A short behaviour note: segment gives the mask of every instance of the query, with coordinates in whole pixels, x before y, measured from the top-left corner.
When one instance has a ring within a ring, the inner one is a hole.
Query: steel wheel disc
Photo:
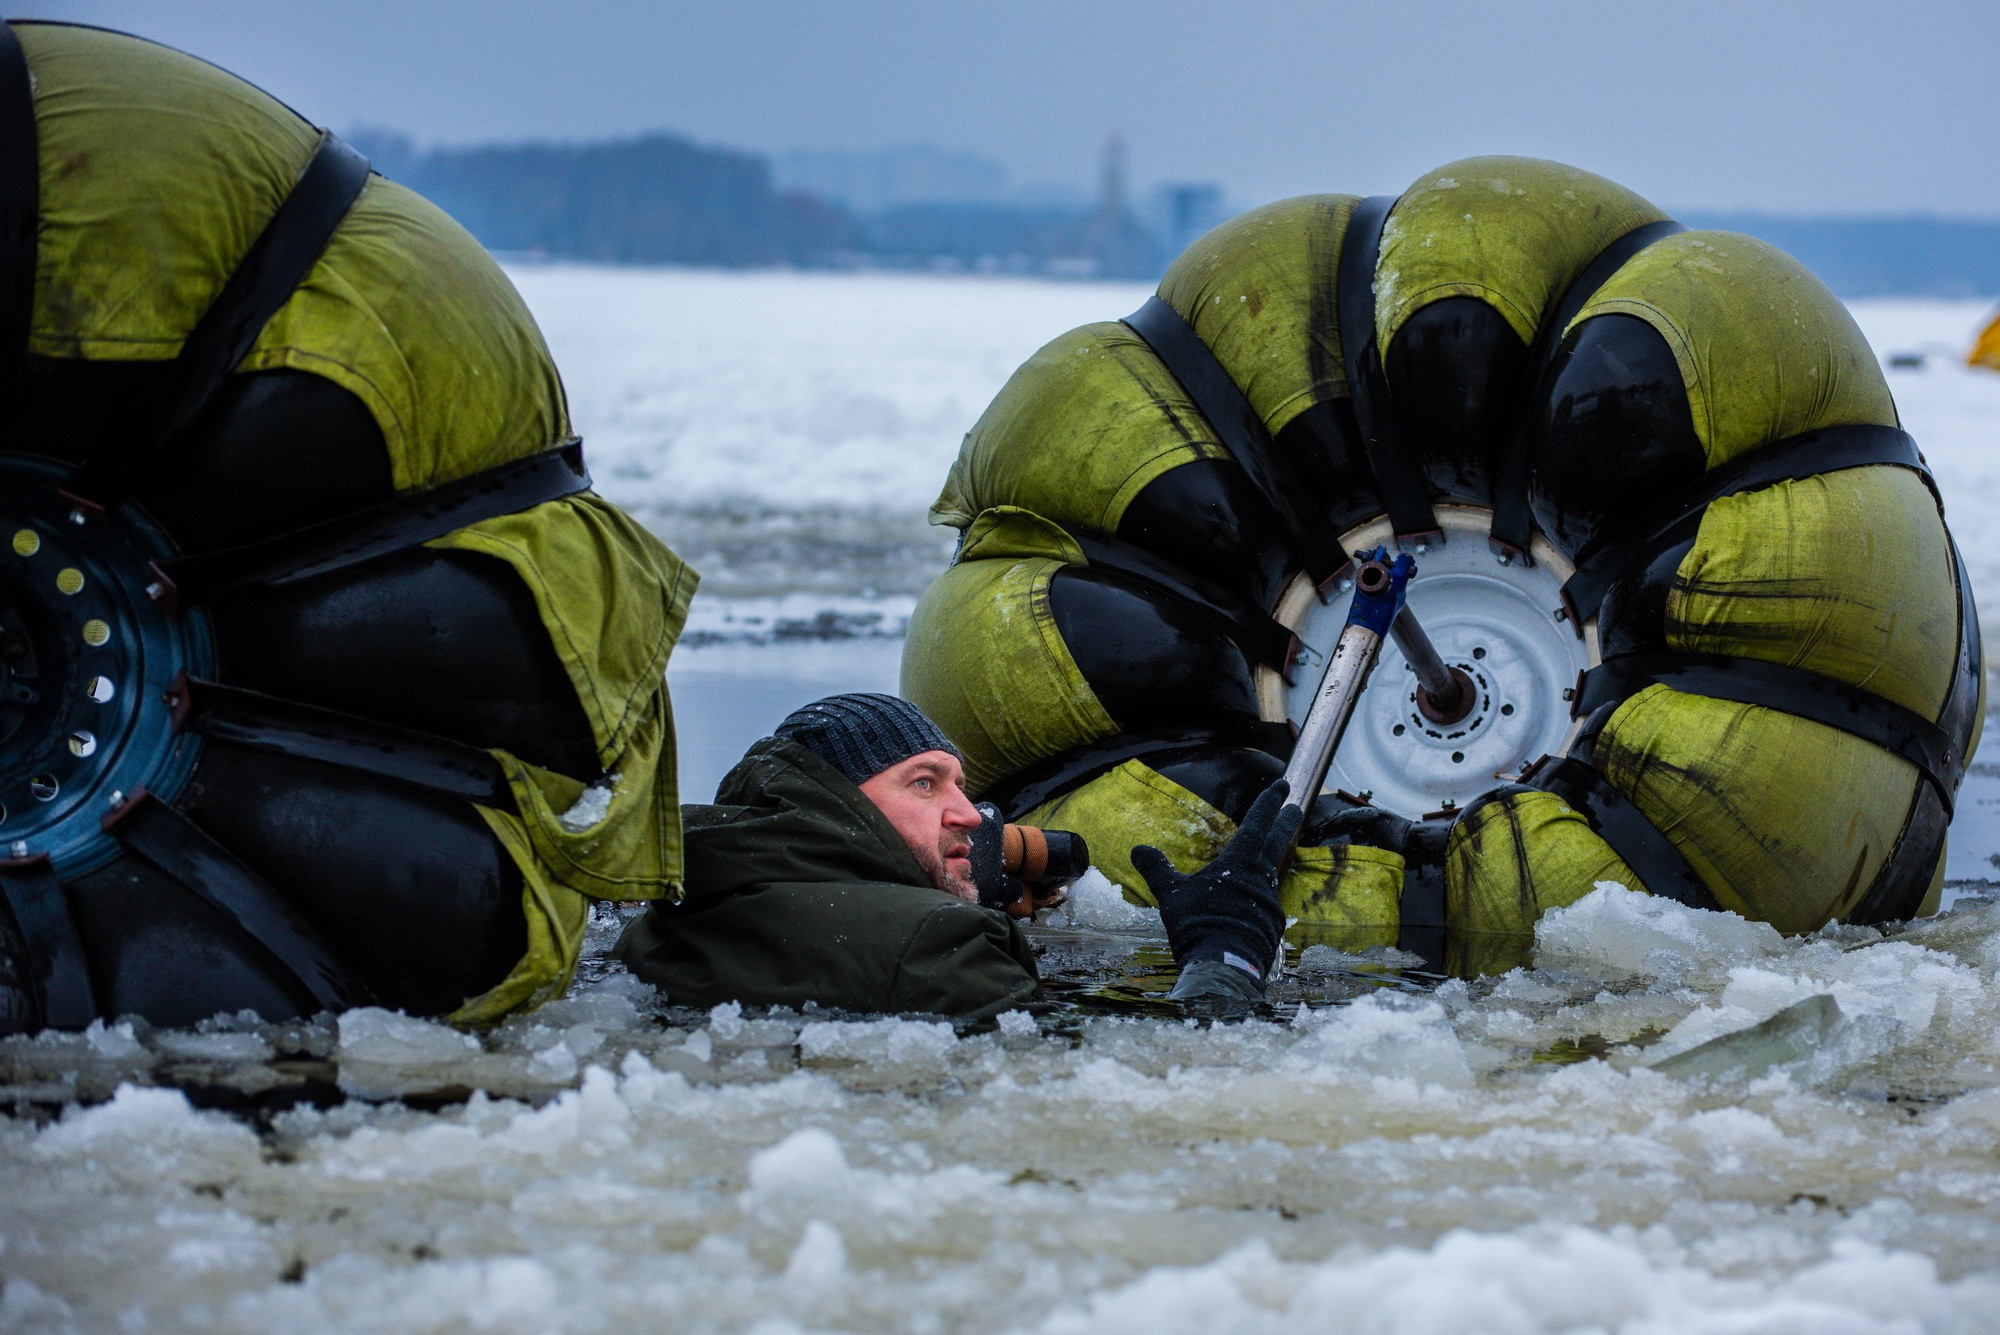
[[[1463,670],[1476,686],[1477,699],[1470,713],[1451,725],[1431,722],[1417,708],[1415,678],[1393,641],[1387,641],[1327,776],[1325,789],[1359,796],[1407,818],[1456,809],[1514,776],[1540,755],[1561,752],[1578,724],[1569,715],[1569,696],[1579,673],[1599,661],[1594,620],[1578,630],[1557,616],[1561,586],[1572,570],[1561,554],[1538,537],[1532,566],[1517,559],[1504,562],[1488,547],[1489,510],[1450,505],[1436,511],[1447,540],[1414,553],[1419,564],[1408,601],[1447,663]],[[1303,646],[1290,687],[1268,668],[1258,674],[1262,716],[1301,723],[1351,602],[1351,585],[1330,589],[1323,603],[1301,575],[1280,601],[1277,618],[1296,629]],[[1347,551],[1394,544],[1388,522],[1383,519],[1350,531],[1341,539]]]

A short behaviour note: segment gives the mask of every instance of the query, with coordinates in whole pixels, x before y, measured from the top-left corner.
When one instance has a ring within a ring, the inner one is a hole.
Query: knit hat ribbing
[[[856,785],[913,756],[928,751],[944,751],[962,759],[957,748],[929,718],[906,700],[880,693],[851,693],[827,697],[796,710],[778,725],[774,734],[799,744],[825,759]]]

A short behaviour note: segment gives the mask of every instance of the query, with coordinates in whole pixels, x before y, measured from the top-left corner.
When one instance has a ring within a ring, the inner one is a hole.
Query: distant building
[[[1216,183],[1199,183],[1170,183],[1159,186],[1155,193],[1155,213],[1158,218],[1163,245],[1169,262],[1200,236],[1225,219],[1224,189]]]
[[[1058,243],[1044,267],[1046,271],[1056,276],[1117,279],[1152,278],[1160,270],[1159,240],[1134,214],[1129,204],[1125,145],[1121,136],[1114,134],[1107,141],[1096,210],[1071,230],[1065,240]]]

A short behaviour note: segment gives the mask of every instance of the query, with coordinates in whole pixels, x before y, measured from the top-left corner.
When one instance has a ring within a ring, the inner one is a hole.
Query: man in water
[[[1018,920],[980,904],[972,863],[973,838],[985,819],[964,792],[961,756],[946,736],[912,704],[885,694],[848,694],[817,701],[791,714],[723,779],[715,806],[685,806],[686,894],[681,904],[656,904],[626,929],[615,951],[630,969],[681,1004],[817,1005],[859,1012],[929,1012],[965,1018],[986,1018],[1034,999],[1040,991],[1034,956]],[[1230,844],[1205,869],[1182,875],[1156,848],[1136,848],[1132,861],[1154,891],[1181,975],[1171,997],[1215,1013],[1246,1009],[1260,1001],[1284,926],[1277,896],[1278,869],[1301,823],[1280,782],[1256,800]]]

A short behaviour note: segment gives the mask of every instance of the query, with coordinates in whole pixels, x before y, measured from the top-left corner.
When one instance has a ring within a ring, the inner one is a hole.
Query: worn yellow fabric
[[[1077,540],[1059,525],[1026,508],[1012,505],[996,505],[981,512],[966,529],[958,555],[960,559],[992,559],[998,557],[1043,557],[1067,564],[1088,564],[1087,558]]]
[[[513,285],[475,240],[441,210],[400,185],[374,176],[306,280],[270,322],[240,369],[250,371],[282,367],[320,374],[358,395],[382,429],[397,489],[426,488],[546,449],[571,434],[562,385],[539,330]]]
[[[1215,858],[1236,830],[1235,822],[1191,792],[1135,758],[1022,816],[1021,823],[1078,832],[1091,849],[1093,866],[1113,882],[1130,902],[1151,908],[1155,902],[1149,888],[1131,864],[1130,850],[1140,843],[1158,847],[1180,871],[1193,871]],[[1366,847],[1298,848],[1280,884],[1280,903],[1286,916],[1308,926],[1343,934],[1337,939],[1315,936],[1346,951],[1396,943],[1404,862],[1398,853]]]
[[[1615,881],[1635,890],[1647,888],[1634,872],[1566,801],[1548,792],[1514,792],[1473,807],[1451,828],[1446,852],[1446,919],[1456,933],[1527,934],[1544,912],[1571,904],[1590,892],[1599,880]]]
[[[1610,784],[1628,797],[1679,850],[1722,907],[1793,933],[1809,931],[1852,910],[1866,894],[1903,828],[1919,781],[1915,767],[1891,753],[1839,730],[1775,711],[1678,692],[1655,684],[1620,705],[1596,743],[1594,763]]]
[[[514,569],[533,594],[553,644],[590,721],[602,764],[612,765],[661,683],[669,654],[682,629],[699,576],[628,514],[588,492],[462,528],[429,546],[476,552],[504,561]]]
[[[1082,836],[1091,851],[1093,866],[1117,885],[1129,901],[1149,908],[1155,903],[1150,891],[1131,863],[1130,852],[1135,845],[1149,844],[1160,849],[1179,870],[1192,870],[1213,859],[1234,832],[1234,822],[1189,791],[1135,758],[1022,816],[1020,823],[1072,831]]]
[[[446,1019],[461,1026],[482,1027],[561,997],[572,981],[580,958],[589,912],[589,899],[555,883],[542,874],[522,824],[507,813],[480,806],[479,812],[514,862],[523,869],[523,904],[527,942],[523,957],[498,985],[467,1001]]]
[[[1754,658],[1801,668],[1863,688],[1935,720],[1950,688],[1958,651],[1959,611],[1948,539],[1934,498],[1920,477],[1905,468],[1878,466],[1829,473],[1720,499],[1707,506],[1695,543],[1676,572],[1666,603],[1667,642],[1677,650]]]
[[[1059,529],[1027,512],[1011,509],[985,514],[969,530],[956,563],[930,586],[912,614],[902,657],[900,692],[933,719],[963,752],[968,789],[974,793],[1044,757],[1116,733],[1116,725],[1090,689],[1057,631],[1049,605],[1048,583],[1076,547]]]
[[[1712,469],[1756,447],[1797,434],[1834,425],[1898,425],[1897,412],[1876,358],[1844,305],[1802,265],[1769,244],[1733,232],[1695,231],[1669,237],[1648,248],[1623,267],[1584,305],[1570,327],[1608,312],[1635,316],[1656,328],[1673,351],[1686,386],[1696,432]]]
[[[1400,853],[1363,845],[1297,848],[1280,883],[1280,903],[1286,916],[1302,925],[1323,930],[1314,938],[1349,952],[1375,945],[1396,945],[1401,922],[1401,895],[1406,866]]]
[[[62,25],[23,23],[15,25],[35,86],[41,207],[30,351],[52,357],[133,360],[169,360],[292,186],[319,141],[317,130],[275,100],[234,76],[184,54],[125,35]]]
[[[1344,233],[1359,198],[1351,195],[1309,195],[1283,200],[1247,212],[1214,228],[1187,248],[1164,275],[1157,293],[1181,315],[1208,346],[1274,435],[1296,416],[1317,403],[1348,396],[1338,324],[1336,278]]]
[[[982,510],[999,505],[1023,506],[1058,522],[1114,532],[1128,504],[1149,482],[1182,463],[1226,455],[1203,417],[1144,341],[1121,322],[1105,322],[1082,327],[1049,342],[1015,372],[966,437],[929,517],[933,523],[965,529]]]
[[[1452,162],[1420,178],[1398,200],[1385,223],[1376,277],[1376,333],[1385,350],[1409,317],[1422,307],[1448,297],[1475,297],[1497,310],[1525,343],[1532,344],[1546,312],[1604,247],[1638,226],[1663,220],[1668,216],[1629,189],[1592,173],[1549,160],[1493,155]]]
[[[67,26],[23,24],[18,30],[36,82],[42,212],[31,351],[51,357],[132,360],[170,359],[288,193],[319,142],[319,132],[282,104],[232,75],[186,55],[132,37]],[[322,375],[358,395],[383,432],[398,489],[426,487],[547,448],[570,433],[561,386],[539,332],[512,285],[475,240],[440,210],[398,184],[373,176],[305,281],[264,330],[240,370],[294,369]]]
[[[429,545],[475,552],[509,563],[530,590],[589,720],[611,788],[610,801],[598,821],[573,830],[562,818],[584,793],[583,784],[496,750],[516,801],[515,812],[482,809],[482,814],[522,871],[530,948],[507,979],[463,1008],[454,1019],[477,1024],[561,994],[573,972],[589,898],[633,900],[680,896],[682,848],[672,710],[664,679],[667,658],[683,626],[698,578],[690,567],[621,511],[588,493],[470,526]]]
[[[30,350],[54,358],[161,360],[171,358],[298,179],[321,136],[287,107],[234,76],[183,54],[120,34],[32,22],[17,27],[36,87],[42,215]],[[696,583],[692,570],[616,508],[586,494],[466,528],[431,545],[503,560],[526,584],[588,720],[614,791],[604,818],[578,831],[562,824],[583,785],[500,752],[519,810],[481,813],[523,874],[529,949],[508,979],[457,1014],[475,1024],[561,994],[580,950],[588,896],[637,900],[679,893],[681,848],[672,718],[663,673]],[[269,323],[238,370],[293,369],[323,376],[356,394],[380,427],[397,489],[425,488],[554,446],[570,433],[561,384],[536,325],[506,277],[471,236],[431,204],[380,176],[371,178],[307,278]]]
[[[522,873],[528,948],[506,978],[487,992],[468,1000],[450,1019],[477,1026],[558,997],[567,989],[579,959],[590,899],[631,900],[679,897],[683,856],[670,701],[662,684],[629,735],[629,744],[606,775],[612,793],[607,812],[594,823],[573,828],[562,819],[584,794],[585,786],[570,777],[534,766],[495,749],[515,800],[516,811],[478,807],[481,816]]]

